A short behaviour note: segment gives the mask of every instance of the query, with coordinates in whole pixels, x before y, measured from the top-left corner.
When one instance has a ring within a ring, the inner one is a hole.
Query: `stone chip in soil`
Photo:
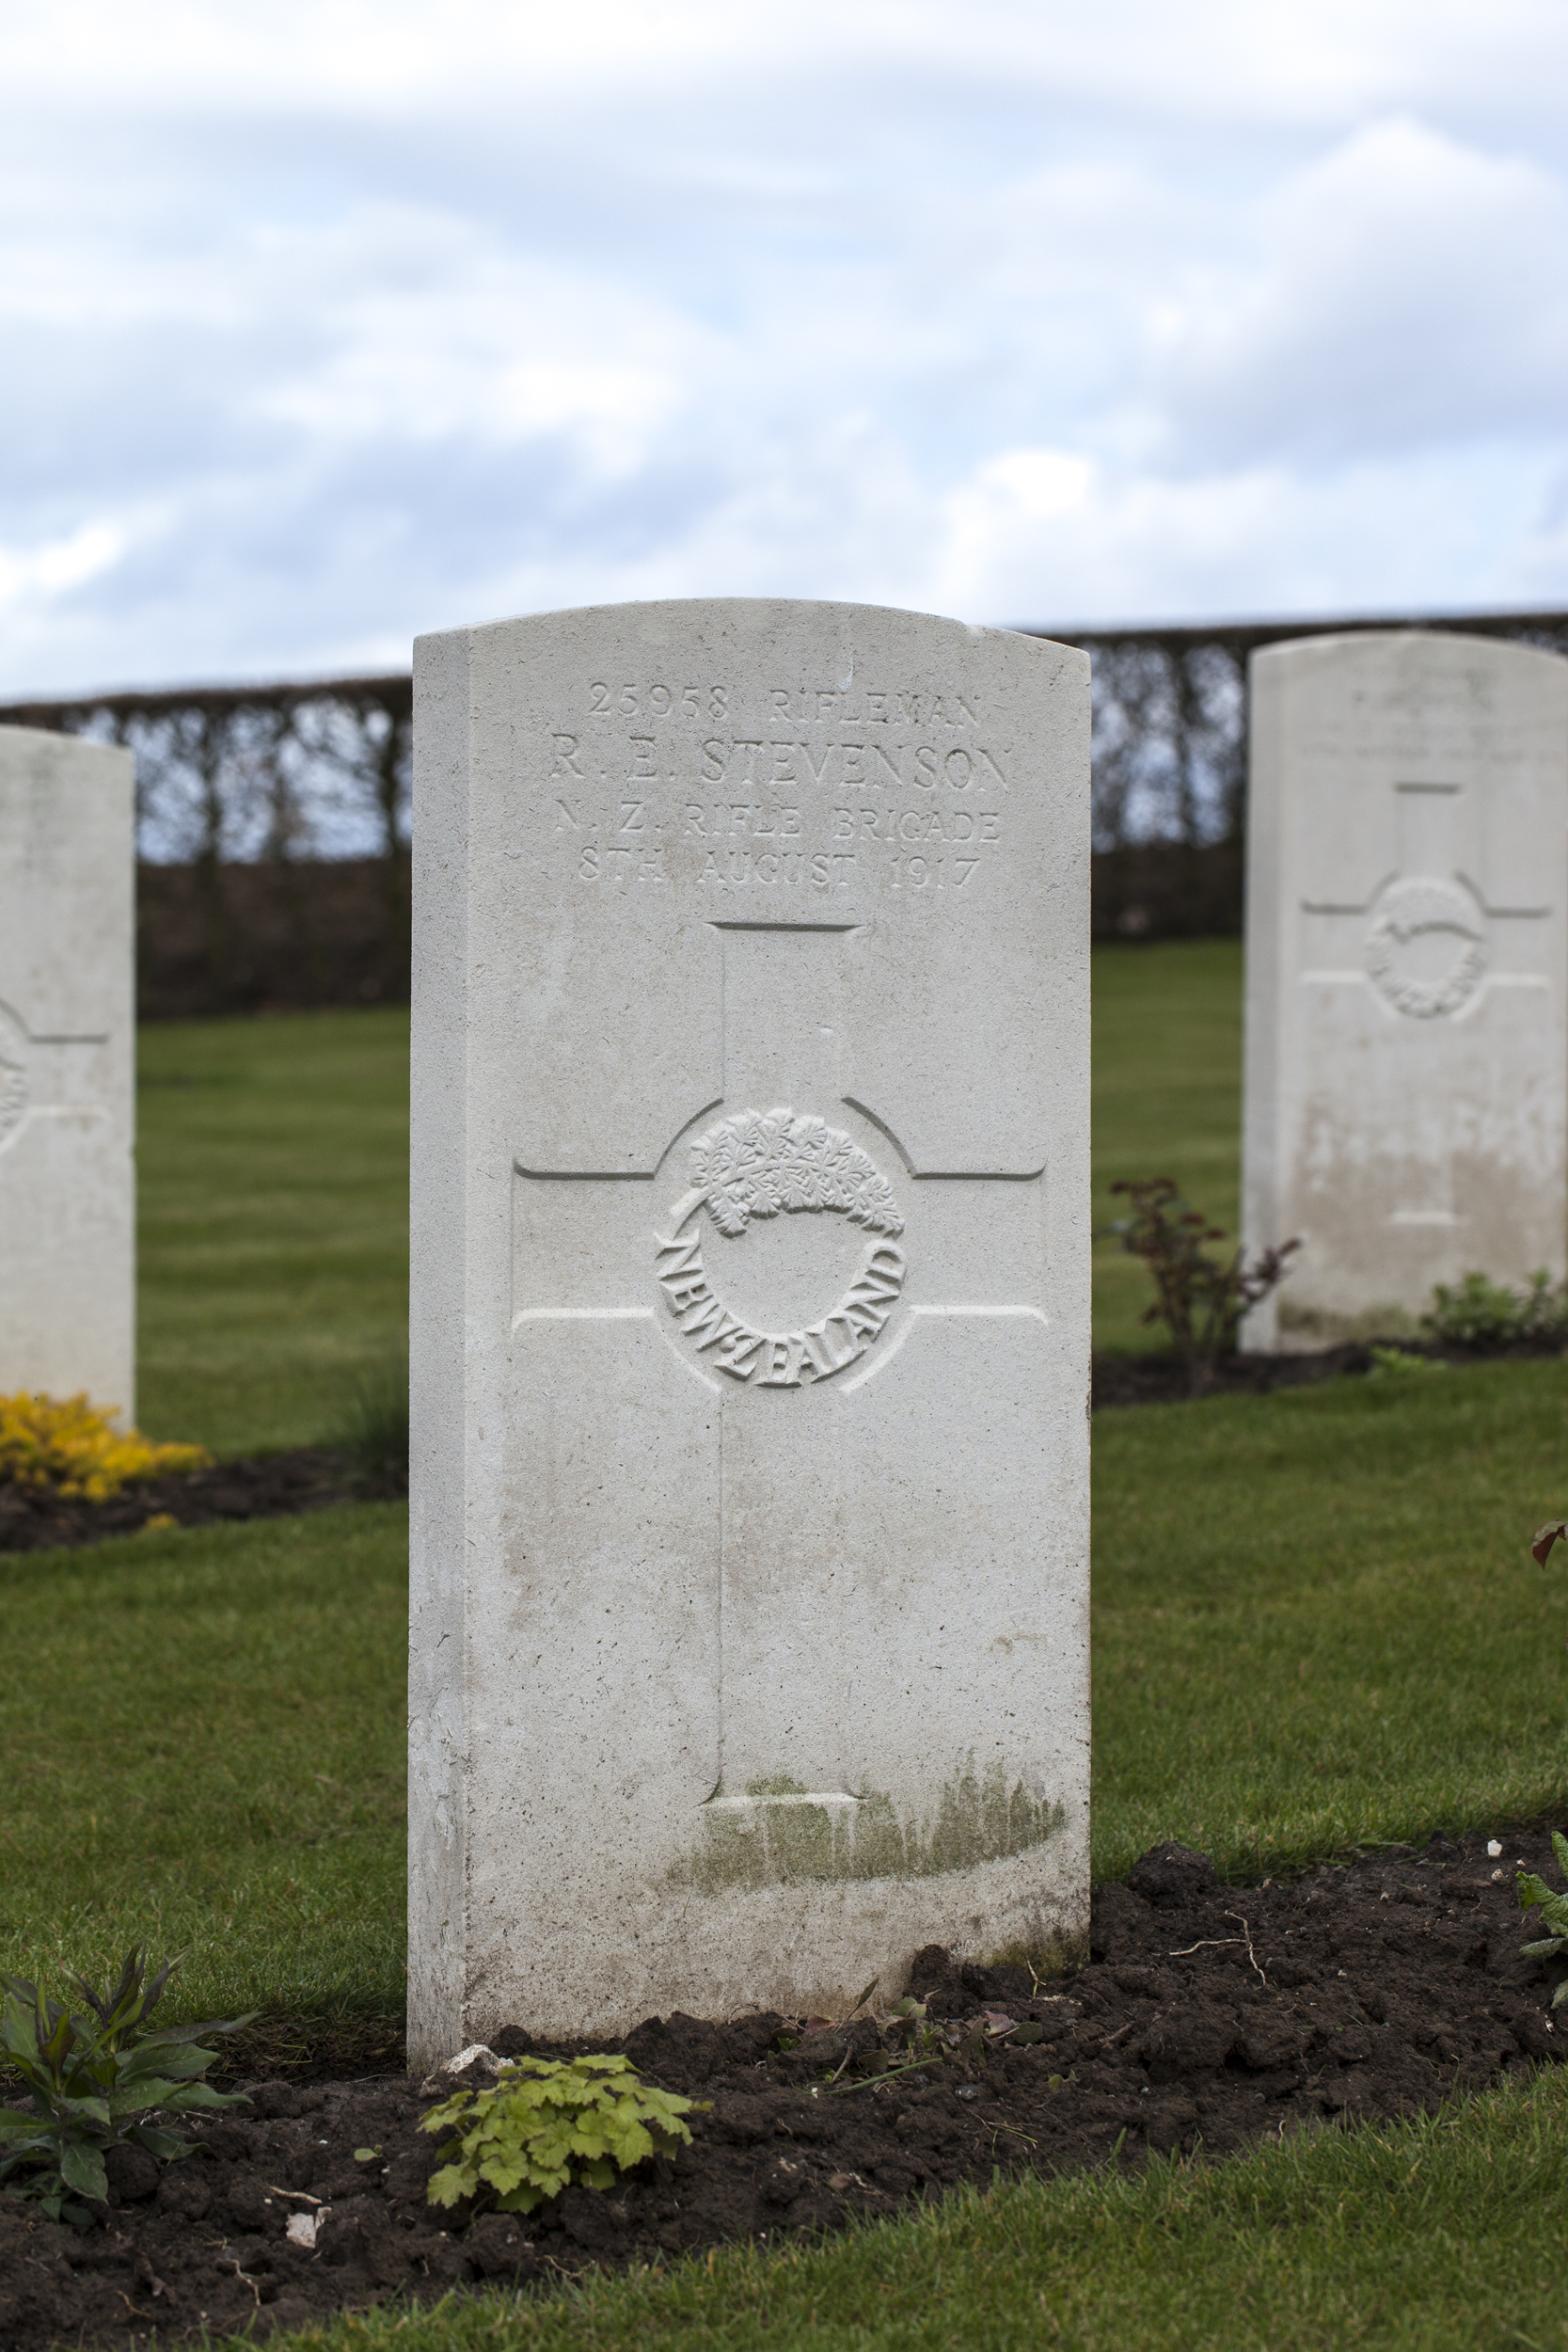
[[[1022,1966],[988,1967],[933,1946],[919,1954],[911,1978],[933,2012],[963,2020],[1000,2010],[1032,2036],[972,2067],[941,2061],[881,2082],[890,2051],[869,2019],[811,2035],[771,2014],[718,2025],[680,2015],[645,2021],[622,2044],[649,2080],[705,2102],[688,2151],[638,2168],[606,2195],[574,2188],[531,2217],[437,2211],[424,2196],[437,2144],[417,2127],[427,2103],[403,2075],[249,2084],[252,2106],[214,2120],[204,2152],[150,2182],[145,2166],[117,2159],[110,2207],[86,2231],[52,2224],[19,2199],[0,2195],[0,2352],[33,2352],[54,2341],[131,2346],[245,2328],[258,2336],[332,2312],[490,2284],[562,2280],[590,2266],[661,2263],[723,2240],[785,2241],[993,2176],[1180,2153],[1231,2153],[1266,2136],[1411,2113],[1560,2057],[1546,2008],[1560,1968],[1519,1957],[1529,1932],[1513,1891],[1516,1862],[1557,1877],[1546,1834],[1509,1836],[1500,1865],[1486,1856],[1484,1835],[1378,1853],[1277,1885],[1226,1887],[1204,1857],[1165,1845],[1094,1899],[1089,1963],[1037,1987]],[[491,2038],[502,2055],[570,2056],[515,2028]],[[313,2245],[289,2240],[290,2215],[314,2216]]]

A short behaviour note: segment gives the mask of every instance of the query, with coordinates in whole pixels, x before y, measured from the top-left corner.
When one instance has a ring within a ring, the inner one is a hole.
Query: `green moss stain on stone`
[[[674,1876],[706,1894],[774,1884],[937,1877],[1041,1846],[1064,1824],[1062,1805],[1038,1800],[996,1763],[979,1773],[972,1756],[942,1789],[934,1820],[901,1820],[890,1796],[870,1790],[856,1798],[816,1795],[785,1777],[749,1784],[745,1807],[719,1802],[705,1809],[702,1845]]]

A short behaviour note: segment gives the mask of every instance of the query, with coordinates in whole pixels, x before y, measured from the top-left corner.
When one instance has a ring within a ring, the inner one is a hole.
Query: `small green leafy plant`
[[[429,2201],[448,2207],[464,2199],[479,2199],[502,2210],[528,2213],[572,2184],[606,2190],[617,2175],[650,2156],[672,2154],[691,2137],[682,2118],[696,2103],[643,2084],[625,2057],[594,2054],[562,2062],[525,2058],[512,2062],[492,2090],[457,2092],[422,2118],[422,2130],[456,2134],[437,2153],[448,2161],[429,2180]]]
[[[1515,1883],[1521,1908],[1540,1907],[1543,1924],[1551,1931],[1545,1937],[1522,1947],[1525,1957],[1568,1959],[1568,1894],[1554,1893],[1540,1876],[1532,1872],[1519,1872]],[[1552,1842],[1560,1867],[1568,1879],[1568,1840],[1560,1833],[1552,1833]],[[1551,2005],[1555,2010],[1568,1996],[1568,1977],[1556,1988]]]
[[[1561,1344],[1568,1340],[1568,1286],[1554,1286],[1546,1270],[1539,1270],[1519,1289],[1492,1281],[1483,1272],[1470,1271],[1455,1285],[1436,1285],[1432,1308],[1421,1319],[1422,1328],[1442,1343],[1481,1352],[1498,1352],[1517,1343]]]
[[[150,2116],[244,2105],[241,2095],[221,2093],[200,2079],[218,2054],[198,2044],[206,2035],[231,2033],[251,2021],[246,2017],[152,2030],[146,2024],[177,1963],[170,1960],[150,1978],[144,1948],[133,1948],[112,1991],[100,1994],[80,1975],[72,1979],[91,2016],[79,2017],[25,1980],[0,1975],[0,2065],[23,2076],[35,2111],[0,2107],[0,2177],[14,2193],[36,2200],[52,2218],[86,2222],[91,2216],[72,2197],[103,2201],[107,2196],[105,2155],[116,2146],[134,2143],[163,2162],[187,2155],[196,2143],[148,2120]]]
[[[1297,1238],[1265,1249],[1247,1266],[1241,1248],[1228,1256],[1213,1256],[1206,1246],[1227,1237],[1185,1200],[1173,1179],[1162,1177],[1143,1182],[1121,1181],[1111,1185],[1112,1194],[1128,1196],[1132,1214],[1111,1224],[1126,1250],[1142,1259],[1155,1285],[1155,1298],[1141,1319],[1146,1324],[1164,1322],[1187,1372],[1190,1394],[1200,1394],[1221,1359],[1234,1353],[1241,1315],[1268,1296],[1283,1278],[1289,1258],[1301,1245]]]

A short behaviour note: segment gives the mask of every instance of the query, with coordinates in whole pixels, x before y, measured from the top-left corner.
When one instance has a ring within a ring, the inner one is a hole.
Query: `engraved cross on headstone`
[[[84,1049],[101,1049],[108,1043],[106,1032],[32,1033],[14,1009],[0,1002],[0,1152],[19,1139],[30,1119],[52,1118],[102,1120],[110,1115],[95,1095],[93,1063]]]
[[[1465,788],[1458,783],[1406,780],[1393,784],[1397,862],[1361,900],[1346,901],[1302,899],[1303,914],[1316,917],[1357,918],[1358,935],[1347,932],[1342,919],[1337,933],[1341,951],[1354,941],[1360,952],[1355,964],[1307,970],[1302,977],[1310,983],[1370,983],[1397,1013],[1420,1021],[1452,1016],[1501,977],[1488,970],[1493,959],[1488,925],[1499,921],[1545,918],[1551,910],[1544,905],[1493,905],[1467,867],[1473,861],[1472,829]]]
[[[1384,837],[1395,845],[1395,861],[1363,900],[1346,902],[1303,899],[1303,912],[1309,916],[1338,918],[1333,934],[1343,962],[1306,969],[1301,977],[1307,985],[1370,987],[1396,1017],[1411,1049],[1419,1035],[1481,1003],[1489,988],[1512,985],[1513,975],[1496,972],[1494,923],[1544,917],[1547,907],[1490,904],[1471,871],[1477,847],[1470,797],[1457,781],[1406,777],[1392,783],[1392,824],[1385,821]],[[1405,1115],[1385,1220],[1391,1228],[1455,1228],[1462,1222],[1454,1177],[1458,1127],[1449,1081],[1434,1067]]]
[[[528,1353],[528,1381],[548,1380],[551,1332],[580,1345],[585,1325],[622,1334],[624,1350],[658,1343],[648,1370],[706,1419],[715,1507],[705,1575],[714,1605],[688,1646],[707,1660],[711,1803],[731,1809],[809,1802],[854,1809],[878,1761],[864,1724],[882,1662],[835,1645],[832,1625],[850,1596],[866,1532],[843,1518],[844,1465],[868,1445],[885,1451],[890,1499],[897,1487],[899,1359],[935,1344],[953,1347],[956,1381],[968,1346],[1011,1349],[1045,1335],[1041,1168],[920,1167],[869,1101],[845,1090],[853,1057],[855,925],[721,921],[722,1094],[690,1104],[655,1168],[545,1170],[515,1163],[513,1337]],[[831,1212],[784,1211],[726,1239],[689,1184],[689,1144],[717,1120],[783,1108],[844,1132],[891,1187],[900,1228],[894,1242]],[[701,1290],[680,1288],[684,1244],[698,1233],[707,1297],[728,1311],[732,1336]],[[941,1657],[950,1596],[934,1610],[925,1646]],[[908,1613],[909,1596],[888,1594],[891,1658],[894,1612]],[[858,1294],[862,1309],[833,1323],[833,1306]]]

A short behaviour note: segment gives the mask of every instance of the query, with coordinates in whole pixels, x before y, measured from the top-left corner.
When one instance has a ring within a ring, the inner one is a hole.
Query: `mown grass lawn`
[[[8,1633],[0,1669],[0,1968],[25,1975],[108,1971],[135,1940],[188,1955],[168,2002],[187,2017],[253,2010],[330,2015],[402,2010],[405,1794],[406,1511],[382,1504],[241,1525],[143,1534],[95,1549],[0,1558],[0,1605]]]
[[[1535,1521],[1568,1506],[1568,1367],[1542,1362],[1100,1415],[1095,1427],[1095,1866],[1106,1876],[1160,1836],[1181,1836],[1243,1876],[1372,1840],[1568,1808],[1568,1589],[1523,1550]],[[188,2013],[253,2007],[319,2016],[395,2011],[402,1991],[404,1514],[383,1504],[290,1521],[141,1535],[88,1551],[0,1561],[8,1639],[0,1663],[0,1967],[105,1966],[135,1938],[190,1950],[179,2004]],[[1251,2345],[1568,2344],[1549,2273],[1567,2184],[1568,2097],[1555,2078],[1409,2129],[1323,2137],[1216,2168],[1017,2186],[811,2250],[752,2251],[533,2303],[500,2297],[402,2322],[375,2313],[305,2340],[446,2352],[532,2345]],[[143,1033],[144,1422],[234,1451],[322,1438],[342,1412],[345,1383],[403,1343],[405,1026],[383,1011]],[[1112,1176],[1173,1172],[1222,1223],[1234,1219],[1238,957],[1228,945],[1112,950],[1097,965],[1097,1207]],[[1101,1246],[1096,1332],[1103,1344],[1140,1345],[1138,1269]]]
[[[1235,1234],[1239,1219],[1243,971],[1240,941],[1201,941],[1101,946],[1093,957],[1093,1103],[1094,1222],[1101,1235],[1094,1251],[1094,1335],[1096,1347],[1121,1352],[1158,1347],[1164,1337],[1140,1322],[1149,1293],[1144,1269],[1103,1230],[1122,1210],[1108,1188],[1114,1181],[1170,1175],[1213,1223]]]
[[[1528,1535],[1568,1494],[1568,1366],[1550,1360],[1352,1381],[1273,1394],[1099,1414],[1094,1428],[1094,1847],[1096,1877],[1119,1875],[1149,1843],[1177,1835],[1243,1877],[1321,1856],[1347,1845],[1532,1817],[1568,1799],[1568,1583],[1529,1560]]]
[[[145,1027],[138,1036],[139,1305],[138,1420],[150,1435],[189,1438],[229,1454],[308,1443],[332,1433],[355,1375],[372,1375],[406,1347],[408,1016],[405,1009],[380,1009]]]

